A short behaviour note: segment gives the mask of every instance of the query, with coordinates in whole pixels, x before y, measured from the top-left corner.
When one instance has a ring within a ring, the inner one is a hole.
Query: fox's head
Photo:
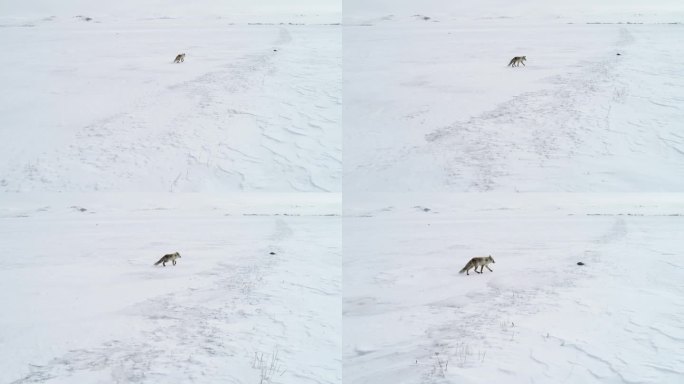
[[[521,59],[523,61],[527,60],[526,59],[526,56],[522,56]]]
[[[175,257],[180,258],[181,258],[181,255],[177,252],[174,253]]]
[[[490,254],[487,258],[488,261],[492,263],[496,263],[495,262],[491,255]]]

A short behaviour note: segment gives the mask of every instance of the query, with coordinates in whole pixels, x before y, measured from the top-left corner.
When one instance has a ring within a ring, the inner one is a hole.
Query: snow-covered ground
[[[344,382],[360,383],[680,383],[684,375],[683,324],[684,269],[681,230],[684,226],[684,200],[681,195],[657,195],[415,194],[345,199],[343,274],[343,340]],[[470,257],[491,255],[495,260],[493,272],[458,274]]]
[[[358,384],[586,382],[678,384],[684,376],[682,221],[684,202],[684,193],[684,66],[684,4],[680,0],[522,1],[354,0],[338,0],[122,0],[108,3],[83,0],[26,0],[0,2],[0,42],[4,55],[0,101],[0,383],[351,383]],[[494,272],[466,276],[457,273],[470,258],[492,254]],[[177,250],[182,256],[177,266],[153,267],[160,256]],[[507,68],[510,58],[526,54],[525,67]],[[180,52],[187,54],[184,64],[171,63]]]
[[[269,0],[239,1],[126,0],[111,2],[27,0],[0,4],[0,42],[4,56],[0,113],[0,383],[341,383],[341,199],[341,33],[339,8],[334,1],[294,0],[286,3]],[[179,251],[178,266],[152,266],[163,254]],[[183,64],[171,63],[180,52],[187,53]]]
[[[208,196],[204,195],[54,195],[47,204],[44,196],[4,195],[0,202],[0,356],[0,383],[341,383],[341,329],[340,308],[341,288],[339,195],[329,194]],[[162,255],[177,251],[182,255],[176,266],[152,266]],[[274,370],[269,368],[276,354]]]
[[[270,21],[297,20],[322,21],[339,20],[341,16],[342,4],[339,0],[289,0],[285,2],[277,0],[197,0],[190,2],[183,0],[120,0],[116,2],[100,3],[89,0],[64,0],[57,2],[50,0],[24,0],[15,2],[7,1],[0,2],[0,15],[15,17],[38,16],[48,16],[52,15],[61,16],[88,15],[96,17],[103,16],[130,19],[138,19],[154,17],[175,18],[200,17],[220,18],[226,20],[242,21],[249,20]]]
[[[0,40],[5,56],[3,67],[3,90],[0,101],[0,191],[70,191],[223,192],[227,191],[314,192],[341,190],[341,31],[334,19],[315,17],[275,17],[245,16],[241,19],[214,17],[177,18],[161,17],[122,18],[82,14],[76,16],[0,17]],[[187,56],[183,64],[172,64],[174,57],[183,51]]]
[[[344,105],[343,348],[343,380],[356,384],[405,383],[680,383],[683,377],[684,267],[681,253],[684,204],[684,176],[684,83],[681,63],[684,7],[681,2],[596,1],[556,2],[537,0],[460,2],[395,0],[349,0],[345,6],[343,40]],[[473,257],[493,255],[493,272],[459,274],[459,270]],[[526,66],[506,67],[511,57],[527,55]]]
[[[544,192],[684,192],[684,146],[681,124],[684,119],[684,78],[682,68],[684,24],[667,24],[684,19],[676,14],[662,14],[657,18],[636,14],[549,19],[488,16],[471,19],[426,13],[350,19],[344,26],[344,190],[350,192],[367,191]],[[526,67],[506,67],[511,57],[527,55]],[[614,24],[622,21],[646,24]]]

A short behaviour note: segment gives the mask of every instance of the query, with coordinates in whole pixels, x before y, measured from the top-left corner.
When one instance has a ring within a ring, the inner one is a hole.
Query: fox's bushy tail
[[[467,264],[464,268],[459,271],[460,274],[464,273],[464,271],[465,273],[468,266]]]
[[[163,259],[160,259],[159,261],[154,264],[154,266],[161,264],[163,261]]]

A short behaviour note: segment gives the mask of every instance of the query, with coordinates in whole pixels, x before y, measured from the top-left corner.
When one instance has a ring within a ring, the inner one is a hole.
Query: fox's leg
[[[173,264],[175,267],[176,263],[176,260],[173,260]]]
[[[482,271],[478,272],[477,267],[479,266],[475,266],[475,272],[477,273],[483,273],[481,272]]]
[[[519,62],[523,64],[523,66],[525,66],[524,62],[523,61]]]
[[[491,272],[494,272],[486,265],[484,266],[488,268],[487,269]]]
[[[472,268],[467,268],[466,270],[466,274],[469,275],[469,270]]]
[[[162,264],[165,268],[165,265],[166,261],[162,262]]]

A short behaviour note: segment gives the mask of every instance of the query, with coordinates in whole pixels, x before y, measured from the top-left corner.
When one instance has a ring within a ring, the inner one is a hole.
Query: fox
[[[516,56],[509,62],[508,66],[515,67],[520,65],[522,63],[524,67],[525,66],[524,62],[526,61],[526,56]]]
[[[171,254],[167,254],[162,257],[154,264],[155,266],[161,264],[165,267],[165,263],[167,262],[171,262],[175,267],[176,263],[176,259],[181,257],[181,255],[177,252]]]
[[[176,56],[174,60],[174,63],[179,63],[184,62],[185,54],[186,53],[181,53]]]
[[[490,272],[494,271],[489,268],[488,264],[495,262],[491,255],[485,257],[474,257],[466,264],[464,268],[459,271],[459,273],[466,272],[467,276],[470,269],[475,268],[475,272],[478,273],[482,273],[485,266]],[[478,272],[476,268],[480,267],[480,271]]]

